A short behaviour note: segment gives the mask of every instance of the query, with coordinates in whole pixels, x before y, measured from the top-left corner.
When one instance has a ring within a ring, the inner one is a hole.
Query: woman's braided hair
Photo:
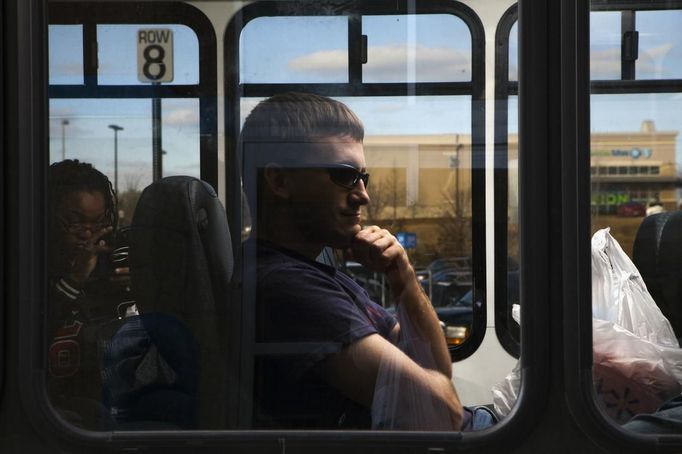
[[[75,192],[98,192],[103,195],[105,203],[105,216],[115,229],[118,222],[117,196],[109,179],[101,172],[95,169],[91,164],[75,160],[66,160],[55,163],[50,166],[48,174],[49,206],[51,222],[54,222],[56,209],[67,194]]]

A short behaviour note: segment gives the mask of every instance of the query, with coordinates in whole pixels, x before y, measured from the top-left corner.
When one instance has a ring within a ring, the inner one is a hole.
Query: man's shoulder
[[[324,279],[328,279],[333,280],[336,273],[334,268],[308,259],[295,253],[268,243],[260,242],[256,245],[256,265],[259,278],[264,278],[268,275],[275,273],[279,276],[292,274],[296,275],[316,275]]]

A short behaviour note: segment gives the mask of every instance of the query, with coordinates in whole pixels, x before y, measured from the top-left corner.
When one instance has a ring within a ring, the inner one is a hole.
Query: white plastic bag
[[[599,404],[612,419],[621,424],[626,422],[636,414],[653,412],[665,401],[680,394],[682,378],[682,349],[659,345],[641,338],[616,323],[593,318],[593,377]]]
[[[521,381],[520,372],[520,362],[517,362],[511,372],[501,381],[493,385],[492,389],[494,410],[501,417],[506,416],[512,409],[517,399]],[[520,307],[517,303],[512,306],[512,317],[520,326]]]
[[[641,276],[632,262],[606,228],[595,233],[592,239],[592,278],[594,381],[600,405],[617,422],[624,423],[636,413],[653,412],[662,402],[682,392],[682,352],[669,322],[662,313],[648,292]],[[495,410],[501,416],[506,416],[511,410],[518,396],[520,385],[520,369],[518,363],[513,371],[492,389]]]
[[[661,345],[678,348],[679,344],[671,326],[650,295],[640,274],[633,263],[609,232],[609,227],[596,232],[592,238],[592,309],[594,318],[613,322],[643,339]]]

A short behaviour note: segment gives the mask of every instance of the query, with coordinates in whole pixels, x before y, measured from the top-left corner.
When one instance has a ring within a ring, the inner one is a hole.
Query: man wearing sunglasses
[[[329,98],[308,94],[292,93],[273,96],[257,105],[245,120],[241,138],[244,163],[244,186],[253,220],[252,237],[244,246],[244,292],[256,292],[256,341],[272,346],[277,352],[258,357],[253,423],[259,428],[318,429],[365,429],[460,430],[464,413],[452,381],[452,365],[437,316],[418,282],[405,250],[391,233],[376,226],[361,227],[361,208],[370,202],[369,181],[363,148],[364,129],[359,119],[347,106]],[[401,324],[383,308],[370,300],[366,292],[346,275],[315,260],[326,247],[342,250],[369,270],[385,274],[401,317]],[[407,325],[424,348],[421,355],[410,355]]]

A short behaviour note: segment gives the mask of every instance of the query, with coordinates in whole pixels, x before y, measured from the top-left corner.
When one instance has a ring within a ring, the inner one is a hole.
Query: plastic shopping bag
[[[642,278],[632,262],[606,228],[595,233],[592,240],[593,361],[593,376],[599,404],[615,422],[624,423],[637,413],[653,412],[662,402],[682,392],[682,352],[670,324],[648,292]],[[520,370],[518,364],[513,371],[492,389],[495,409],[500,416],[507,416],[518,396],[520,384]]]
[[[494,410],[499,417],[505,417],[512,409],[518,397],[521,379],[520,362],[517,362],[511,372],[501,381],[493,385],[492,389]],[[520,307],[517,303],[512,306],[512,317],[520,326]]]
[[[613,322],[593,318],[593,377],[598,401],[603,410],[615,421],[622,424],[637,414],[654,412],[662,403],[682,392],[682,350],[664,346],[645,340]]]
[[[609,228],[596,231],[592,239],[592,305],[594,318],[613,322],[643,339],[657,344],[676,348],[680,346],[668,320],[662,313],[649,293],[641,276],[633,263],[609,232]]]

